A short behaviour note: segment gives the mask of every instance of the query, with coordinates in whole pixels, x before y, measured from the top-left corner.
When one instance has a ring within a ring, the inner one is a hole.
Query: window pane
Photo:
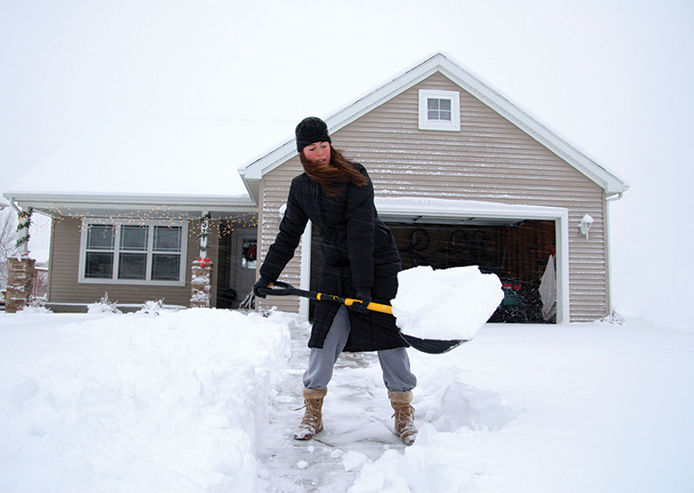
[[[125,225],[121,227],[120,248],[123,250],[132,250],[145,251],[147,248],[147,242],[148,226],[143,226]]]
[[[87,249],[94,250],[112,250],[114,246],[115,229],[113,225],[101,225],[93,224],[88,226]]]
[[[152,268],[152,280],[179,280],[180,255],[172,254],[154,254],[152,260],[153,263]]]
[[[447,111],[441,110],[440,113],[440,118],[438,119],[442,120],[451,121],[451,111]]]
[[[118,279],[146,279],[146,254],[134,253],[121,253],[119,256],[119,260]]]
[[[441,110],[446,110],[450,111],[451,109],[451,100],[447,99],[440,99],[439,102],[439,106]]]
[[[427,99],[427,106],[428,110],[437,110],[439,107],[439,100],[434,98],[431,98]]]
[[[439,112],[435,110],[429,110],[428,113],[428,119],[431,120],[438,120],[439,118]]]
[[[112,278],[113,266],[113,253],[101,252],[86,252],[85,278],[93,278],[108,279]]]
[[[182,227],[155,226],[154,235],[154,251],[168,251],[181,252],[181,241]]]

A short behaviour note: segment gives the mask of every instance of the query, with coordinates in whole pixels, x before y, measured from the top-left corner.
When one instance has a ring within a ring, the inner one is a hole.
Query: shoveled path
[[[392,412],[383,383],[376,353],[344,353],[337,362],[324,404],[323,413],[324,430],[314,440],[298,441],[293,439],[293,434],[303,415],[302,389],[302,375],[307,364],[309,351],[306,345],[310,328],[308,324],[299,322],[291,327],[292,355],[285,373],[272,391],[268,426],[263,435],[258,455],[261,491],[265,493],[346,492],[353,483],[362,464],[369,459],[377,459],[389,448],[403,449],[403,445],[392,432]]]

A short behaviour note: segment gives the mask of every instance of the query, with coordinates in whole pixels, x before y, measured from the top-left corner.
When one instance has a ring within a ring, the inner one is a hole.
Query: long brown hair
[[[334,149],[331,143],[331,159],[329,165],[325,166],[319,166],[307,159],[304,154],[303,149],[299,154],[304,170],[310,179],[320,184],[325,195],[330,196],[337,196],[340,192],[344,183],[352,183],[358,186],[366,185],[368,182],[367,178],[362,174],[354,163],[346,158],[341,151]]]

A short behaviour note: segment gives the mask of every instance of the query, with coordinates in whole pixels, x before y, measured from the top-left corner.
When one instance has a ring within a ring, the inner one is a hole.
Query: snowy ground
[[[0,491],[113,491],[406,492],[682,492],[694,490],[694,333],[665,330],[643,321],[630,320],[623,325],[600,323],[563,325],[486,325],[475,340],[438,357],[410,351],[413,369],[419,379],[414,403],[421,432],[415,445],[405,448],[390,434],[391,413],[374,354],[342,355],[323,408],[325,431],[312,442],[295,442],[289,437],[301,416],[301,373],[305,363],[308,326],[295,316],[272,311],[268,317],[237,312],[196,309],[159,314],[88,314],[0,313]]]

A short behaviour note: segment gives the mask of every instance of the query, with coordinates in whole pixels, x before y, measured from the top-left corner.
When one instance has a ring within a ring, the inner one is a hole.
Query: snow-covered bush
[[[164,309],[163,306],[164,306],[163,299],[155,301],[150,300],[146,301],[140,310],[138,310],[138,313],[142,313],[155,316],[160,314],[160,312]]]
[[[613,324],[622,325],[626,322],[625,321],[624,317],[620,315],[620,314],[613,310],[612,313],[604,317],[599,320],[600,322]]]
[[[117,301],[111,301],[108,296],[106,291],[103,297],[97,302],[90,304],[87,306],[89,314],[98,313],[122,313],[117,307]]]
[[[29,302],[20,312],[29,313],[53,313],[52,310],[46,307],[46,298],[42,297],[32,296]]]

